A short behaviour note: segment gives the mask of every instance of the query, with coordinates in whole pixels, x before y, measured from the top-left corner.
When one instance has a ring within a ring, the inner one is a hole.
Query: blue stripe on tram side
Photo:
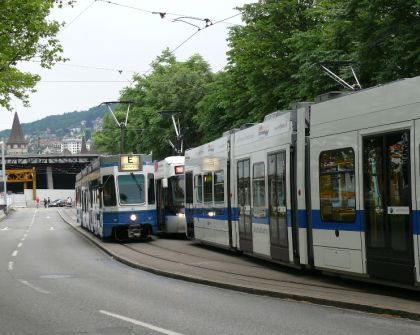
[[[412,223],[413,230],[413,234],[416,235],[420,235],[420,211],[418,210],[414,211],[412,211],[412,219],[413,225]]]
[[[321,219],[321,215],[320,210],[312,210],[312,225],[313,229],[333,230],[346,231],[351,231],[360,232],[365,231],[363,215],[363,211],[356,211],[356,218],[354,222],[325,222]]]
[[[298,218],[299,228],[307,228],[307,211],[305,210],[298,210]]]
[[[363,232],[365,231],[364,216],[364,211],[360,210],[356,211],[356,220],[353,222],[324,222],[321,218],[320,210],[312,210],[311,217],[312,215],[312,225],[313,229],[332,230]],[[208,218],[216,220],[228,220],[227,208],[220,209],[204,208],[195,208],[193,209],[188,209],[188,214],[194,216],[194,218]],[[413,235],[420,235],[420,211],[412,211],[412,219]],[[298,210],[299,228],[307,228],[307,210]],[[252,217],[252,222],[260,224],[269,224],[269,218],[268,217],[258,218]],[[288,227],[292,227],[292,212],[288,208],[287,213],[287,223]],[[232,208],[232,221],[238,221],[238,208]],[[209,212],[214,212],[215,216],[208,216]],[[187,208],[186,213],[187,215]]]

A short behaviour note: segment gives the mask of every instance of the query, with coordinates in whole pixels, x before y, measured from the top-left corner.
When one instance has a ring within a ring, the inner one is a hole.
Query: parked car
[[[49,206],[50,207],[64,207],[65,205],[65,200],[63,199],[57,199],[53,201],[52,201]]]

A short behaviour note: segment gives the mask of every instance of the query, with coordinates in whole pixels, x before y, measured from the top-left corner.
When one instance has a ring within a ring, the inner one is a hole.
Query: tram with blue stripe
[[[188,235],[203,243],[241,251],[250,255],[292,266],[318,269],[331,274],[399,285],[420,286],[420,151],[420,76],[360,91],[328,94],[318,97],[316,103],[298,103],[289,111],[277,112],[267,116],[263,122],[228,131],[220,138],[185,152],[186,218]]]
[[[157,230],[159,234],[179,234],[185,236],[186,232],[185,205],[185,185],[184,164],[185,160],[184,156],[170,156],[158,162],[155,162],[155,182],[156,198],[157,220]]]
[[[156,211],[154,185],[154,174],[152,160],[150,155],[133,155],[124,155],[101,156],[80,172],[76,177],[76,197],[77,219],[81,226],[103,239],[112,238],[117,240],[138,239],[147,239],[156,232]]]

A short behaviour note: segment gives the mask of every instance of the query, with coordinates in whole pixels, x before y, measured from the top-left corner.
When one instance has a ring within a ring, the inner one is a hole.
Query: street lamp
[[[4,199],[5,205],[7,211],[7,179],[6,171],[5,152],[5,145],[4,141],[1,141],[2,151],[2,173],[3,181]]]
[[[130,105],[134,103],[135,102],[129,101],[112,101],[108,102],[104,102],[99,105],[100,106],[105,105],[107,106],[109,111],[113,117],[117,125],[117,126],[120,130],[120,154],[123,154],[125,150],[125,130],[127,127]],[[119,122],[114,112],[111,108],[111,105],[115,105],[116,104],[126,104],[128,105],[126,113],[125,122]]]

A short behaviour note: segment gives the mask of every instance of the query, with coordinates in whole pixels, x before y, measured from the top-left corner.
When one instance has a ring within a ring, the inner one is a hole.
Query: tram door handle
[[[375,210],[376,214],[383,214],[384,210],[382,207],[376,207]]]

